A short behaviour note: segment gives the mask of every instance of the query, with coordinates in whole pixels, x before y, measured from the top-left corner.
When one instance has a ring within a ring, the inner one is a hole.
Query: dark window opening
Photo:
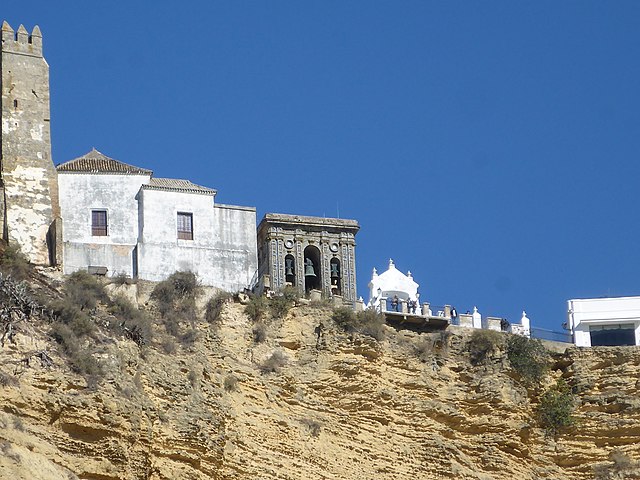
[[[590,326],[591,346],[632,346],[636,344],[635,339],[635,325],[631,324],[620,324],[616,325],[596,326]]]
[[[192,213],[178,212],[177,217],[177,238],[185,240],[193,240],[193,218]]]
[[[107,210],[92,210],[92,236],[108,236],[107,227],[108,227],[107,220]]]
[[[14,108],[17,109],[18,107],[18,100],[14,100]]]

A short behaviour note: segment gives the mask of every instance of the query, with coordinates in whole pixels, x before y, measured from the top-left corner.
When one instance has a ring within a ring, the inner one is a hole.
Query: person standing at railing
[[[457,312],[456,308],[453,306],[452,305],[450,314],[451,318],[451,322],[452,324],[456,324],[458,315]]]
[[[395,296],[392,298],[391,304],[392,310],[398,312],[399,310],[399,299],[397,295],[393,295]]]

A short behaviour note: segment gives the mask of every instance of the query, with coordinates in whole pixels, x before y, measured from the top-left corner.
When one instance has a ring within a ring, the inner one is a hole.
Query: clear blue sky
[[[532,2],[422,1],[262,1],[104,2],[34,0],[3,3],[2,14],[13,27],[41,25],[45,54],[51,68],[53,154],[56,164],[77,157],[93,147],[119,160],[153,169],[156,176],[183,178],[218,189],[218,202],[257,206],[259,219],[268,212],[356,218],[361,224],[357,248],[358,290],[365,298],[372,267],[384,270],[391,256],[402,271],[412,270],[424,299],[436,304],[453,303],[461,312],[476,305],[482,313],[517,320],[523,307],[537,327],[560,329],[568,298],[640,294],[638,187],[640,179],[640,1],[540,1]]]

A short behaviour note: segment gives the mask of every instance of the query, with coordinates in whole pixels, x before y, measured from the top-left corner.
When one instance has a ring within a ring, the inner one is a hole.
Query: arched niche
[[[339,258],[333,257],[330,262],[330,270],[331,290],[332,295],[342,295],[341,280],[341,267]]]
[[[293,255],[287,254],[285,257],[285,284],[288,285],[293,286],[297,283],[295,282],[296,278],[295,271],[296,273],[295,263],[295,259]]]
[[[312,245],[308,245],[304,250],[304,278],[305,292],[308,292],[313,289],[322,290],[322,286],[320,252],[318,248]]]

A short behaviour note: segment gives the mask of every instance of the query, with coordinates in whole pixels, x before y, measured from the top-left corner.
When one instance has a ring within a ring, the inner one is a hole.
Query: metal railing
[[[573,343],[573,338],[571,334],[567,332],[554,331],[535,327],[531,327],[531,338],[567,343]]]

